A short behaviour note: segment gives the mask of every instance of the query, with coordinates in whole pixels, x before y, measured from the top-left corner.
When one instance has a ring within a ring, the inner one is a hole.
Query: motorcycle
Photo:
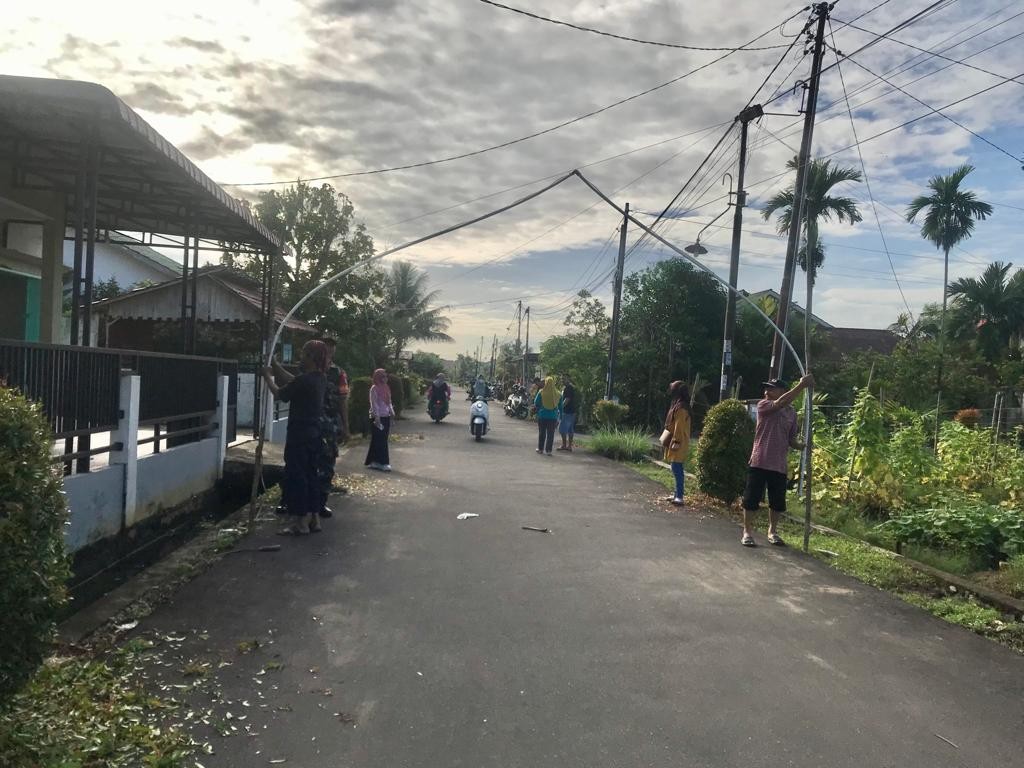
[[[435,398],[430,401],[428,405],[428,413],[430,417],[434,422],[439,424],[449,413],[449,408],[447,398]]]
[[[504,410],[507,416],[515,418],[521,418],[525,419],[528,415],[529,406],[528,405],[526,391],[521,387],[515,387],[511,393],[506,399],[504,405]]]
[[[482,397],[477,397],[472,404],[470,410],[470,430],[476,441],[480,441],[487,432],[489,423],[489,408],[486,398]]]

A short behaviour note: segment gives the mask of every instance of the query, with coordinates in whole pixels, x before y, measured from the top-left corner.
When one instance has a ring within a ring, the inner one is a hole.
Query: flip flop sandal
[[[282,536],[293,536],[295,537],[308,535],[309,531],[303,531],[297,528],[293,527],[282,529],[277,532],[277,535]]]
[[[753,537],[749,534],[743,536],[741,540],[742,545],[748,547],[755,547],[756,543]]]
[[[769,543],[776,546],[785,546],[784,540],[776,534],[769,534],[768,539]]]

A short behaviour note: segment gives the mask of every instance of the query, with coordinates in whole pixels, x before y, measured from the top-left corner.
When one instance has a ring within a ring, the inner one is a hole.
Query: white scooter
[[[489,408],[486,398],[477,396],[474,400],[470,409],[470,430],[476,441],[480,441],[487,432],[489,423]]]

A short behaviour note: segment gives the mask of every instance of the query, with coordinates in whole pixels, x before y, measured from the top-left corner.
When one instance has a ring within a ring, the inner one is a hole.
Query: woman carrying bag
[[[666,416],[663,432],[661,436],[661,443],[664,448],[664,461],[670,463],[675,481],[675,494],[667,500],[677,506],[682,506],[684,502],[685,462],[689,452],[692,423],[692,417],[690,405],[690,390],[684,381],[673,381],[669,387],[670,407]]]

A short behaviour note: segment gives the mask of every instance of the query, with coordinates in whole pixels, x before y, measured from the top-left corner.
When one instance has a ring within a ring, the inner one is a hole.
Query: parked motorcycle
[[[507,416],[515,418],[521,418],[525,419],[528,415],[529,405],[527,401],[527,395],[525,391],[522,387],[514,387],[512,391],[506,399],[504,403],[504,410]]]
[[[476,441],[480,441],[487,432],[489,423],[489,408],[486,398],[482,397],[477,397],[473,402],[470,409],[470,430]]]

